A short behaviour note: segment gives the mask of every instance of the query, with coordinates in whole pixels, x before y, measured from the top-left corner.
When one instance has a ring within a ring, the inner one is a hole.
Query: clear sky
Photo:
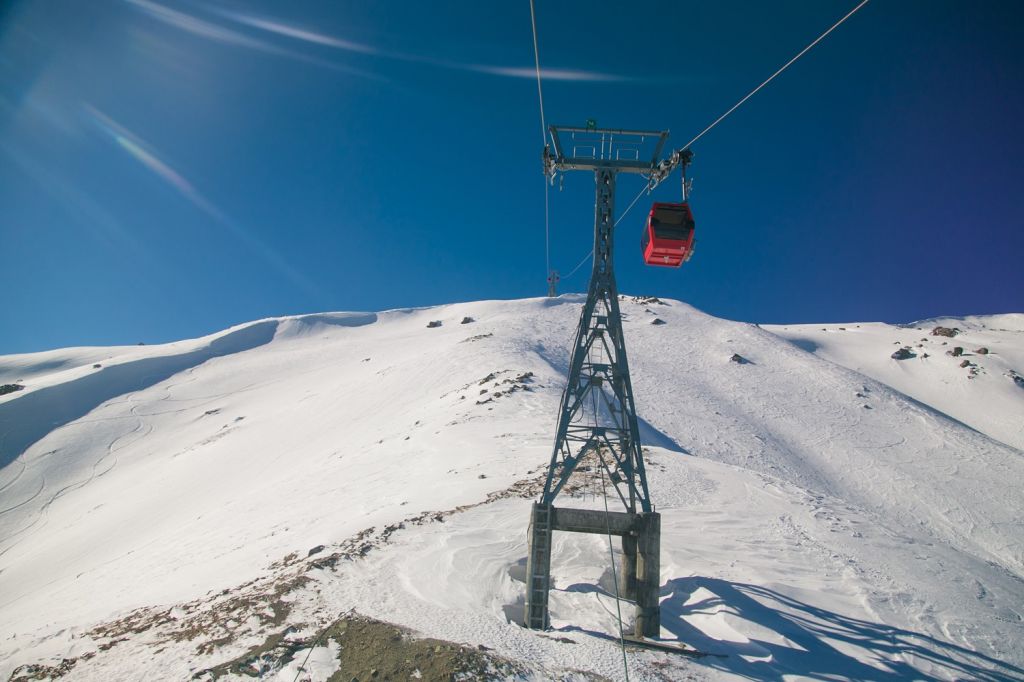
[[[536,296],[546,293],[540,129],[528,0],[477,2],[26,0],[0,4],[0,354],[74,345],[150,343],[193,337],[256,318],[326,310],[375,310],[479,299]],[[761,322],[909,321],[931,316],[1024,311],[1024,2],[874,0],[695,145],[693,208],[699,229],[696,256],[679,271],[644,267],[638,254],[644,203],[679,197],[676,175],[630,213],[617,229],[617,272],[621,292],[679,298],[719,317]],[[672,130],[670,141],[682,145],[856,4],[851,1],[705,2],[643,0],[629,3],[535,0],[547,122]],[[575,172],[551,196],[551,265],[566,274],[588,253],[592,242],[593,179]],[[622,209],[641,187],[637,177],[622,177],[617,201]],[[560,290],[584,291],[590,267],[584,265]]]

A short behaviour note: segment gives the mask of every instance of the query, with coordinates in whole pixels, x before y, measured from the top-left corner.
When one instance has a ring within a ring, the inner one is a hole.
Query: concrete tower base
[[[619,586],[620,597],[636,601],[635,637],[657,637],[660,633],[660,515],[654,512],[646,513],[607,512],[556,507],[535,502],[532,509],[528,541],[527,578],[527,593],[524,625],[532,629],[545,629],[549,628],[548,599],[552,537],[554,531],[561,531],[616,535],[622,538],[624,555]]]

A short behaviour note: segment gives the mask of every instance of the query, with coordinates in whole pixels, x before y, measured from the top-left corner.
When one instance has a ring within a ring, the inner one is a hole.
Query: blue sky
[[[0,11],[0,275],[0,354],[65,346],[165,341],[196,336],[259,317],[327,310],[375,310],[468,300],[542,295],[546,292],[540,130],[528,2],[213,2],[40,0],[6,3]],[[1024,156],[1024,6],[1017,2],[873,1],[695,145],[693,208],[698,225],[697,255],[679,271],[645,268],[638,253],[644,202],[678,198],[677,175],[640,203],[617,229],[617,273],[621,292],[676,297],[718,316],[757,322],[906,321],[939,315],[1024,311],[1024,210],[1021,206]],[[851,2],[536,2],[547,120],[552,123],[672,130],[671,143],[683,144],[855,5]],[[591,249],[593,178],[576,172],[551,197],[552,266],[566,274]],[[636,177],[622,177],[617,202],[623,208],[641,187]],[[560,290],[584,291],[589,267],[583,266]]]

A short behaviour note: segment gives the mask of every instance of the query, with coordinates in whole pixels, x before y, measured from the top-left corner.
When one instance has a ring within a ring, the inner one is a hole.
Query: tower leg
[[[660,635],[660,514],[651,512],[642,515],[643,519],[637,541],[637,599],[635,633],[637,637],[656,637]]]
[[[636,535],[622,535],[622,546],[623,554],[619,581],[620,597],[631,600],[637,600],[637,553],[638,541]]]
[[[527,589],[524,620],[526,628],[543,630],[549,628],[548,599],[550,581],[551,531],[551,506],[540,503],[533,503],[528,539],[527,577]]]

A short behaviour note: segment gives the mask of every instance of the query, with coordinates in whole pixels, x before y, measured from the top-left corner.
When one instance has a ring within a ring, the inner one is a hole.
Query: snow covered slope
[[[1024,449],[1024,372],[1024,314],[1012,314],[933,319],[905,325],[874,323],[834,325],[765,325],[766,329],[819,356],[882,382],[996,439],[1020,449]],[[907,347],[906,359],[893,359],[892,354]],[[932,333],[935,329],[945,330],[953,336]]]
[[[485,648],[503,674],[535,679],[622,679],[607,541],[601,537],[557,534],[553,561],[552,634],[526,631],[513,622],[522,611],[527,514],[545,467],[581,297],[480,302],[374,314],[338,313],[263,320],[192,341],[156,346],[65,350],[0,358],[0,384],[23,380],[25,389],[0,397],[0,675],[31,673],[77,680],[235,679],[263,664],[266,679],[292,679],[309,653],[308,678],[351,672],[337,616],[352,611],[410,628],[415,634]],[[932,390],[925,375],[898,380],[847,360],[868,350],[809,353],[784,338],[814,340],[809,329],[770,330],[712,318],[680,302],[625,299],[623,313],[654,501],[662,515],[662,634],[718,655],[695,659],[648,651],[629,650],[630,679],[833,678],[1024,679],[1024,503],[1019,411],[991,414]],[[970,327],[965,319],[955,323],[994,351],[966,390],[1023,389],[1002,375],[1024,352],[1019,334]],[[604,508],[593,484],[558,504]],[[992,403],[1019,405],[1020,395],[1010,392]]]

